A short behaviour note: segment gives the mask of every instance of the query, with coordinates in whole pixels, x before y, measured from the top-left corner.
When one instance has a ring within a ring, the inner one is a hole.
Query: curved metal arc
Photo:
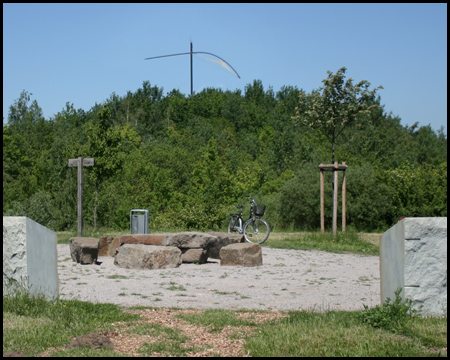
[[[196,54],[206,54],[214,56],[218,58],[224,62],[234,71],[238,78],[240,78],[239,74],[237,72],[227,61],[220,57],[214,54],[207,52],[187,52],[183,53],[180,53],[167,55],[152,57],[146,58],[143,60],[147,60],[161,58],[175,56],[183,55]]]
[[[234,71],[238,78],[240,78],[239,74],[237,72],[227,61],[220,57],[214,54],[207,52],[193,52],[193,54],[206,54],[214,56],[218,58],[224,62]]]

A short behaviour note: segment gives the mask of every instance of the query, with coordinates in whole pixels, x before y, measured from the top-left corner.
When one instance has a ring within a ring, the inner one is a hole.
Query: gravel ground
[[[379,260],[378,256],[366,256],[351,254],[336,254],[314,250],[310,251],[263,248],[263,265],[258,267],[220,266],[220,260],[211,259],[205,264],[182,264],[179,268],[151,270],[140,270],[119,268],[113,264],[114,257],[100,257],[97,264],[89,265],[81,265],[71,261],[69,244],[58,244],[57,248],[58,252],[58,268],[61,299],[75,299],[97,303],[112,303],[123,306],[173,307],[203,309],[211,308],[261,310],[289,310],[312,309],[317,311],[332,310],[363,310],[363,303],[372,307],[380,303],[380,283]]]

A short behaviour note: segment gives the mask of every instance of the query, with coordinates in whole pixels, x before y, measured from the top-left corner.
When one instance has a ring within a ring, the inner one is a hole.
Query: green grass
[[[288,234],[283,233],[279,234],[275,233],[270,235],[267,241],[262,244],[263,247],[303,250],[313,250],[311,249],[326,251],[336,253],[350,253],[379,256],[379,245],[367,240],[363,238],[363,235],[353,231],[347,231],[346,233],[338,232],[335,237],[330,233],[327,232],[323,234],[320,232],[308,232]]]
[[[179,315],[177,317],[195,325],[205,327],[209,327],[209,332],[219,332],[226,326],[252,326],[255,324],[248,320],[238,318],[235,316],[233,311],[220,309],[209,309],[199,314],[185,315],[187,314]]]
[[[23,292],[8,296],[3,295],[3,351],[19,351],[30,356],[41,352],[50,347],[57,347],[70,344],[71,338],[85,334],[113,329],[111,323],[122,321],[130,321],[138,319],[138,316],[124,313],[119,306],[111,304],[95,304],[74,300],[64,300],[48,301],[43,297],[30,295]]]
[[[360,312],[331,311],[323,313],[317,313],[310,311],[295,311],[289,313],[289,317],[271,325],[262,327],[247,338],[246,349],[254,356],[262,357],[279,356],[289,356],[308,357],[312,356],[335,357],[391,357],[403,356],[407,357],[426,356],[446,356],[447,334],[446,318],[437,319],[425,318],[413,318],[402,333],[396,334],[387,330],[374,328],[363,324],[359,319]],[[425,337],[421,334],[424,328],[428,328],[434,335],[432,340]]]
[[[83,237],[92,237],[97,238],[105,236],[109,236],[118,237],[126,234],[130,234],[130,231],[128,230],[119,231],[107,228],[94,228],[90,226],[85,226],[83,230]],[[57,236],[57,244],[68,244],[70,238],[74,237],[78,237],[77,229],[69,231],[62,231],[56,232]]]
[[[369,356],[373,357],[390,356],[446,356],[447,338],[447,317],[422,317],[416,316],[402,320],[402,326],[393,331],[388,328],[377,328],[362,320],[370,314],[365,311],[328,311],[323,313],[311,311],[295,311],[285,312],[286,318],[273,320],[263,323],[254,322],[251,317],[244,319],[237,317],[235,311],[216,309],[211,309],[195,314],[178,314],[178,318],[212,333],[218,333],[226,327],[251,326],[255,331],[238,331],[234,337],[245,339],[245,350],[252,356]],[[47,301],[41,297],[31,297],[24,293],[13,296],[3,296],[3,351],[19,351],[31,357],[52,347],[60,347],[70,344],[73,338],[81,335],[115,329],[113,323],[121,322],[126,336],[150,335],[160,337],[160,341],[153,343],[144,343],[139,351],[145,356],[158,354],[164,356],[184,356],[190,351],[199,351],[203,349],[184,346],[189,339],[181,330],[167,327],[159,324],[137,322],[139,316],[124,312],[119,306],[108,304],[94,304],[86,302],[67,300]],[[112,349],[105,348],[95,349],[87,347],[80,347],[69,349],[60,349],[50,356],[73,357],[88,357],[123,356]]]

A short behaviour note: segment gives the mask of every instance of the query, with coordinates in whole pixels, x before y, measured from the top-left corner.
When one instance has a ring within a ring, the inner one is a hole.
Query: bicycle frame
[[[237,214],[230,214],[231,216],[229,223],[228,230],[229,233],[233,232],[237,232],[240,234],[244,234],[245,238],[248,242],[256,242],[251,239],[257,240],[256,243],[261,243],[267,240],[270,233],[270,228],[268,223],[260,216],[255,215],[254,207],[256,204],[255,200],[250,196],[244,195],[251,200],[250,209],[250,216],[244,223],[243,214],[243,206],[237,206],[241,213]],[[264,227],[261,230],[264,229],[262,233],[260,233],[260,225]],[[245,229],[250,229],[250,226],[253,230],[249,232]],[[262,240],[257,234],[263,235]],[[266,234],[265,236],[262,234]]]

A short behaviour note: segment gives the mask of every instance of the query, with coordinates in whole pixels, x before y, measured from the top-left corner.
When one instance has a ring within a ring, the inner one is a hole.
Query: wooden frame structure
[[[77,227],[78,237],[82,237],[83,235],[83,176],[83,166],[94,166],[94,158],[87,158],[79,157],[75,159],[69,159],[68,166],[71,167],[78,167],[77,186],[77,223],[78,223]]]
[[[337,230],[337,218],[338,196],[338,171],[343,171],[342,192],[342,232],[346,232],[346,180],[345,171],[348,167],[344,161],[341,165],[337,162],[333,164],[319,164],[320,174],[320,208],[321,220],[321,232],[324,233],[325,231],[325,220],[324,213],[325,209],[324,202],[324,171],[332,171],[334,176],[333,201],[333,209],[332,228],[333,236],[336,236]]]

